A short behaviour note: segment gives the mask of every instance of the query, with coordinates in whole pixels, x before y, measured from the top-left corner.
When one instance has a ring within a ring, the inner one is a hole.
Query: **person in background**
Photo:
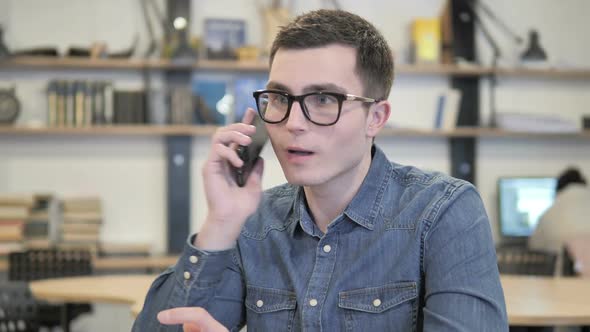
[[[556,187],[556,196],[553,204],[540,218],[535,230],[528,240],[528,246],[530,249],[547,251],[557,253],[556,268],[556,275],[560,275],[562,270],[563,262],[563,249],[566,241],[585,236],[590,237],[590,190],[587,185],[587,181],[577,168],[569,167],[559,175]]]
[[[448,176],[390,162],[373,140],[390,118],[391,106],[388,100],[394,74],[392,53],[383,36],[373,25],[357,15],[339,10],[318,10],[301,15],[280,30],[271,48],[269,80],[265,90],[256,92],[258,114],[248,110],[243,122],[221,128],[213,135],[209,156],[202,171],[209,211],[200,232],[189,237],[179,261],[154,281],[134,325],[133,331],[177,331],[179,323],[187,331],[237,331],[246,324],[249,331],[508,331],[507,317],[489,221],[480,197],[473,185]],[[254,129],[250,124],[255,116],[260,116],[265,122],[271,143],[288,183],[262,192],[261,183],[263,164],[259,161],[244,187],[238,187],[228,165],[243,165],[233,147],[238,144],[249,145]]]

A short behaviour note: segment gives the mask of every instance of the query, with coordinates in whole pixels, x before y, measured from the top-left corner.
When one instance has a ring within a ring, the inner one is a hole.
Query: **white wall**
[[[0,136],[0,191],[50,190],[64,195],[84,192],[100,194],[105,200],[105,225],[103,241],[153,241],[155,251],[163,251],[165,247],[165,168],[163,140],[153,137],[83,137],[20,137]],[[14,49],[43,45],[56,46],[64,50],[70,45],[88,45],[90,40],[106,40],[113,51],[127,47],[136,33],[141,37],[140,51],[144,49],[147,33],[136,1],[53,0],[49,2],[29,0],[0,0],[0,23],[5,26],[8,46]],[[495,182],[498,176],[513,175],[555,175],[567,165],[576,164],[590,177],[590,159],[587,141],[492,138],[483,138],[478,144],[478,185],[496,230]],[[590,30],[590,24],[585,19],[590,13],[590,3],[584,0],[486,0],[498,14],[521,35],[532,25],[540,31],[543,45],[555,63],[590,67],[590,44],[582,41],[583,32]],[[590,113],[590,80],[523,79],[502,78],[498,90],[498,110],[557,113],[571,119],[578,119],[580,114]],[[438,15],[443,0],[387,1],[369,0],[361,1],[340,1],[344,8],[366,17],[382,31],[394,49],[399,64],[407,61],[409,23],[413,17]],[[16,83],[24,111],[19,124],[44,118],[45,102],[42,92],[48,79],[85,77],[113,79],[118,86],[140,85],[141,75],[133,71],[38,71],[0,70],[0,84]],[[399,75],[390,98],[393,105],[392,120],[396,125],[429,128],[433,120],[436,94],[449,85],[445,76],[421,77]],[[377,140],[392,160],[445,172],[449,171],[447,140],[435,138],[383,138]],[[263,39],[256,4],[266,1],[242,0],[193,0],[191,30],[198,35],[205,17],[229,17],[246,19],[248,23],[248,42],[259,46]],[[191,226],[195,231],[207,211],[199,171],[208,151],[209,138],[194,138],[191,187],[193,195]],[[285,181],[271,150],[267,149],[264,154],[267,164],[264,183],[267,187]],[[292,2],[294,12],[299,13],[327,5],[329,1],[301,0]],[[498,29],[491,29],[508,54],[516,54],[514,47]],[[482,117],[485,124],[489,113],[487,92],[482,88]],[[489,49],[484,41],[478,40],[484,63],[489,61]],[[161,77],[156,77],[156,85],[161,83]]]

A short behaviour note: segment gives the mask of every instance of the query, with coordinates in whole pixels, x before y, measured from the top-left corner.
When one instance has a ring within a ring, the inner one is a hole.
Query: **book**
[[[25,238],[22,244],[24,248],[29,249],[48,249],[52,247],[52,245],[51,241],[47,238]]]
[[[98,242],[101,235],[97,234],[93,234],[73,233],[63,233],[62,236],[62,240],[65,242],[75,242],[79,243]]]
[[[83,127],[85,124],[85,99],[86,87],[83,81],[79,81],[74,82],[74,90],[75,108],[74,112],[75,116],[75,127]]]
[[[441,23],[440,18],[417,18],[412,23],[412,51],[414,63],[419,64],[433,64],[440,63],[441,57]]]
[[[14,221],[10,223],[0,223],[0,241],[19,241],[23,240],[23,222]]]
[[[30,207],[34,205],[35,199],[34,195],[30,194],[16,194],[2,193],[0,196],[0,206],[26,206]]]
[[[64,223],[62,226],[62,230],[64,234],[66,233],[73,234],[71,233],[90,234],[95,234],[100,232],[100,226],[102,226],[98,223],[75,223],[71,222],[69,223]]]
[[[459,112],[462,95],[461,91],[457,89],[447,89],[440,94],[437,100],[436,112],[435,113],[434,128],[444,130],[454,130],[457,126]]]
[[[23,220],[29,217],[29,207],[25,206],[0,206],[0,220]]]
[[[24,249],[23,244],[21,241],[0,241],[0,261],[5,260],[9,259],[8,258],[9,253],[14,252],[22,251]]]
[[[253,92],[265,88],[268,78],[266,77],[253,77],[237,77],[234,81],[234,109],[231,123],[232,122],[241,122],[247,108],[251,108],[257,111],[255,100],[253,96]]]
[[[192,124],[193,122],[194,108],[193,95],[190,89],[185,87],[174,87],[170,93],[170,124]]]
[[[245,29],[246,25],[245,20],[233,19],[211,18],[206,18],[204,24],[204,36],[207,58],[212,59],[229,59],[233,60],[237,59],[236,49],[245,45],[246,33]]]
[[[99,247],[99,251],[100,255],[107,256],[149,256],[151,251],[151,245],[147,243],[100,243]]]
[[[273,1],[271,5],[262,9],[262,14],[264,26],[263,32],[264,38],[264,52],[269,53],[275,38],[281,27],[286,25],[290,22],[292,18],[289,12],[288,8],[281,6],[280,1]]]
[[[56,126],[61,127],[66,126],[66,113],[67,115],[66,107],[66,103],[67,81],[60,80],[56,82],[57,109],[56,122]]]
[[[42,221],[35,220],[33,221],[29,220],[24,223],[24,229],[23,231],[25,238],[35,238],[42,237],[47,238],[49,233],[49,224],[48,220]]]
[[[557,114],[534,114],[514,112],[499,112],[496,116],[496,123],[499,128],[509,131],[526,132],[551,133],[572,133],[579,132],[580,128],[579,124],[563,117]]]
[[[444,0],[444,3],[441,15],[441,56],[441,62],[444,64],[454,64],[455,60],[454,57],[453,42],[454,36],[453,32],[452,19],[451,0]]]
[[[63,222],[66,223],[102,223],[102,214],[99,212],[65,212],[63,216]]]
[[[228,82],[225,80],[221,80],[202,78],[194,78],[191,84],[192,88],[192,92],[196,97],[198,99],[195,116],[195,122],[199,124],[205,124],[226,125],[227,118],[231,118],[231,112],[233,107],[233,103],[227,99],[228,95]]]
[[[76,111],[75,106],[76,108],[75,99],[75,83],[71,81],[66,81],[65,84],[65,125],[68,127],[74,127],[76,123],[75,121]]]
[[[48,127],[57,127],[59,123],[58,120],[58,85],[57,81],[53,80],[49,82],[47,89],[47,93],[48,113],[47,123]]]
[[[62,204],[64,211],[71,212],[99,211],[101,211],[102,205],[101,207],[101,202],[100,198],[96,197],[72,197],[63,199]]]

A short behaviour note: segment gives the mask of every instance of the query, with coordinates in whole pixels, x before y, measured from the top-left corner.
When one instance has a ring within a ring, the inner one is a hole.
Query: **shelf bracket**
[[[455,58],[460,58],[472,62],[476,62],[475,31],[475,24],[472,9],[467,0],[451,0],[451,14],[453,37],[453,53]],[[475,137],[467,137],[465,138],[450,138],[450,146],[451,176],[471,182],[476,185],[476,149],[477,141]],[[451,86],[455,89],[462,91],[462,98],[459,112],[457,125],[474,127],[479,126],[479,78],[474,77],[451,76]]]
[[[169,254],[181,253],[190,230],[191,177],[191,154],[192,136],[166,136],[167,171],[167,246]]]

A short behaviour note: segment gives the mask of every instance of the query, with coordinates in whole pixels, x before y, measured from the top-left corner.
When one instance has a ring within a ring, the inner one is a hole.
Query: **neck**
[[[304,187],[305,196],[310,213],[315,223],[323,233],[326,233],[328,225],[338,216],[343,213],[358,191],[369,170],[371,163],[371,150],[369,150],[364,156],[360,163],[353,168],[339,175],[327,182],[316,186],[308,186]]]

